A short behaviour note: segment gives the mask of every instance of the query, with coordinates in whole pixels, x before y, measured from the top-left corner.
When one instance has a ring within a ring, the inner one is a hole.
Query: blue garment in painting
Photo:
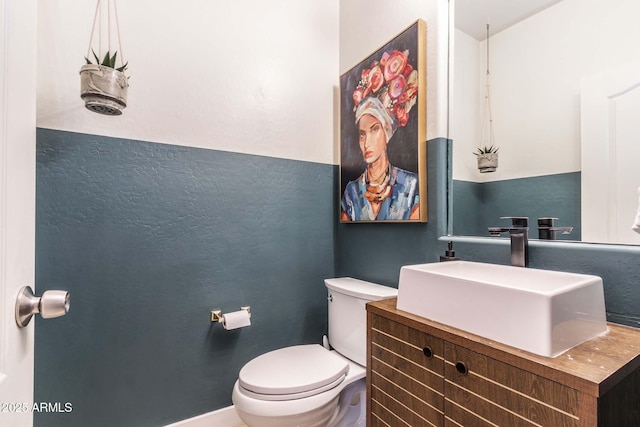
[[[351,221],[394,220],[409,220],[411,211],[419,202],[418,179],[417,174],[392,166],[389,184],[393,187],[391,195],[382,201],[378,215],[374,217],[373,210],[369,200],[365,197],[366,189],[366,171],[355,180],[348,183],[346,187],[342,198],[341,205],[343,210],[348,216]]]

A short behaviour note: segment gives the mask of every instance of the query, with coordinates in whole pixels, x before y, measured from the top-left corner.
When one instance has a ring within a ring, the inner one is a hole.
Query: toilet
[[[324,339],[324,345],[314,344],[293,346],[275,350],[259,356],[244,365],[233,388],[232,399],[238,416],[250,427],[347,427],[364,426],[366,422],[366,367],[366,302],[397,297],[397,289],[351,278],[334,278],[324,280],[328,291],[328,339]]]

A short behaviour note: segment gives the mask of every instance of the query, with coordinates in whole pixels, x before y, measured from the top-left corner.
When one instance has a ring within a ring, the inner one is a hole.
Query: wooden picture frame
[[[427,222],[426,140],[426,24],[422,19],[417,21],[340,77],[340,222]]]

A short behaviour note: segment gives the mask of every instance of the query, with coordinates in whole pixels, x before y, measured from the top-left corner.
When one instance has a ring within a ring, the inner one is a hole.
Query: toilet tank
[[[326,279],[325,284],[328,290],[328,337],[331,347],[342,355],[362,366],[366,366],[366,309],[365,305],[367,302],[396,297],[398,289],[352,278],[338,278]]]

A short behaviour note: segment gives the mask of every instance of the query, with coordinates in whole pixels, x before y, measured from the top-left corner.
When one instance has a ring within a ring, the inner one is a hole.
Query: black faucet
[[[499,219],[512,219],[512,227],[488,227],[489,235],[498,236],[502,233],[508,232],[510,234],[511,244],[511,263],[513,266],[528,267],[529,263],[528,256],[528,241],[529,219],[528,217],[502,217]]]
[[[574,227],[558,227],[554,226],[554,221],[559,219],[558,218],[544,217],[537,219],[539,239],[544,240],[556,240],[557,236],[557,232],[561,232],[563,234],[570,234]]]

